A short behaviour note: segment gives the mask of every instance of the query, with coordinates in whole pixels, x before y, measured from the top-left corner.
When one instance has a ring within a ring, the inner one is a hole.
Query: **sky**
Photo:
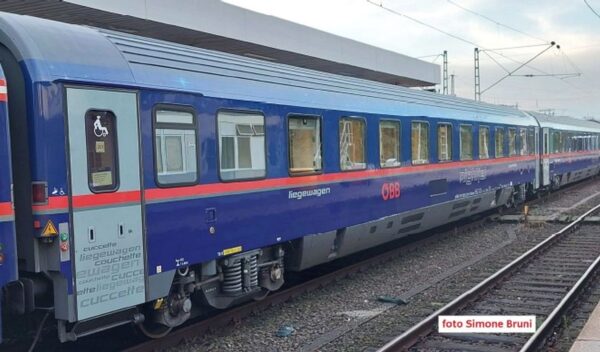
[[[480,53],[481,88],[483,101],[497,104],[516,105],[520,108],[535,111],[549,109],[558,115],[600,118],[600,18],[581,0],[418,0],[226,0],[228,3],[277,17],[406,55],[441,64],[441,58],[436,56],[444,50],[448,50],[449,74],[455,74],[455,94],[461,97],[474,98],[474,71],[473,52],[475,46],[491,50]],[[490,89],[485,90],[498,80],[547,48],[550,41],[555,41],[561,48],[552,47],[523,68]],[[600,15],[600,0],[586,0],[589,5]],[[447,35],[405,17],[400,14],[406,15],[420,22],[438,28]],[[492,50],[519,46],[531,46],[527,48]],[[531,78],[516,75],[537,75]]]

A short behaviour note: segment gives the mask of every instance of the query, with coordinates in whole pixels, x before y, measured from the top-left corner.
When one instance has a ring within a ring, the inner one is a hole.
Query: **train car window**
[[[264,115],[253,112],[220,111],[217,116],[218,124],[219,156],[220,176],[223,181],[244,180],[262,178],[266,176],[266,155],[264,125]]]
[[[399,122],[391,121],[384,121],[380,121],[379,127],[380,149],[380,164],[381,168],[401,166],[400,137],[400,131],[401,127]]]
[[[490,132],[489,127],[484,126],[480,126],[479,129],[479,159],[488,159],[489,157]]]
[[[505,132],[504,128],[496,128],[495,131],[495,157],[497,158],[504,157],[505,155],[504,146],[505,136]]]
[[[197,156],[195,118],[193,112],[171,109],[161,109],[155,110],[154,147],[156,171],[156,179],[159,186],[172,186],[177,185],[192,184],[196,182],[198,177],[197,164]]]
[[[110,111],[89,110],[86,114],[85,118],[86,138],[87,163],[88,169],[88,184],[91,191],[95,193],[112,192],[118,190],[119,180],[118,160],[117,131],[116,116]]]
[[[525,129],[520,129],[519,131],[519,135],[521,143],[520,147],[521,147],[520,151],[520,155],[524,156],[529,154],[528,149],[527,130]]]
[[[321,172],[322,168],[321,145],[321,135],[320,118],[313,116],[290,116],[288,120],[289,165],[289,170],[291,174],[302,174],[302,175]]]
[[[429,161],[429,124],[425,122],[412,122],[411,127],[411,144],[412,164],[427,164]]]
[[[445,123],[441,124],[438,124],[438,161],[450,161],[452,158],[452,125]]]
[[[509,128],[508,131],[508,148],[509,156],[512,156],[517,155],[516,138],[517,137],[516,130],[515,128]]]
[[[366,169],[365,133],[366,131],[365,121],[357,118],[341,118],[339,124],[340,161],[340,166],[342,170],[355,170]]]
[[[473,133],[471,125],[460,125],[460,160],[473,160]]]
[[[529,154],[529,155],[533,155],[536,153],[535,146],[535,131],[532,129],[528,129],[527,132],[527,147]]]
[[[560,132],[556,131],[552,131],[552,142],[551,151],[554,153],[559,153],[562,151],[561,138]]]

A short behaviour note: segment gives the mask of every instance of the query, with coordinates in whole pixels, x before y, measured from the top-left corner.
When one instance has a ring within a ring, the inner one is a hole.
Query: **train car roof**
[[[0,40],[25,67],[34,82],[70,81],[91,84],[114,85],[191,92],[209,96],[316,108],[389,115],[438,117],[460,120],[475,120],[487,123],[497,123],[532,126],[538,124],[531,116],[513,108],[477,102],[470,100],[355,78],[337,75],[208,50],[106,30],[46,20],[28,16],[0,13]]]
[[[600,123],[592,121],[566,116],[553,116],[545,114],[534,112],[527,112],[539,121],[541,128],[551,128],[559,130],[563,130],[587,132],[600,133]]]

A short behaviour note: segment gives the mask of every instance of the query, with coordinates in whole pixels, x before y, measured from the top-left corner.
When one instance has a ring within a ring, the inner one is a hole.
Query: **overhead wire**
[[[523,62],[514,59],[504,54],[496,49],[490,49],[472,41],[449,32],[398,11],[383,5],[383,1],[376,2],[373,0],[365,0],[369,3],[397,16],[402,17],[428,28],[475,47],[480,48],[480,51],[486,51],[491,52],[523,67],[527,67],[545,76],[557,78],[564,82],[567,82],[556,75],[534,67],[528,64],[532,61]],[[533,38],[544,41],[542,38]],[[546,44],[539,45],[540,47]],[[494,62],[498,63],[495,59]],[[488,19],[494,22],[494,20]],[[525,46],[529,48],[529,45]],[[538,46],[538,45],[532,45],[533,46]],[[573,87],[570,83],[569,85]]]
[[[487,20],[497,25],[513,31],[521,34],[528,37],[541,41],[545,44],[549,44],[550,42],[546,40],[536,36],[527,33],[523,31],[518,29],[502,23],[487,16],[465,7],[451,0],[445,0],[450,4],[464,11]]]
[[[459,36],[443,30],[427,23],[405,14],[395,10],[383,5],[383,3],[378,3],[372,0],[366,0],[367,2],[384,10],[398,16],[403,17],[421,25],[463,42],[478,48],[496,53],[498,55],[504,57],[504,58],[520,65],[524,64],[523,63],[508,56],[494,49],[489,49],[479,44]],[[550,74],[543,71],[535,68],[529,65],[526,66],[544,74]]]
[[[587,0],[583,0],[584,2],[587,6],[596,16],[600,18],[600,14],[589,4]]]

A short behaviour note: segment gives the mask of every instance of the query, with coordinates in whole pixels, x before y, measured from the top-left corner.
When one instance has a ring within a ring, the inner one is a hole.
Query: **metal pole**
[[[448,51],[444,50],[443,55],[443,94],[446,95],[448,94],[448,59],[447,52]]]
[[[450,77],[450,95],[455,96],[456,96],[455,91],[455,74],[451,74]]]
[[[480,76],[480,70],[479,53],[479,49],[475,47],[474,52],[474,82],[475,100],[477,101],[481,101],[481,97]]]

